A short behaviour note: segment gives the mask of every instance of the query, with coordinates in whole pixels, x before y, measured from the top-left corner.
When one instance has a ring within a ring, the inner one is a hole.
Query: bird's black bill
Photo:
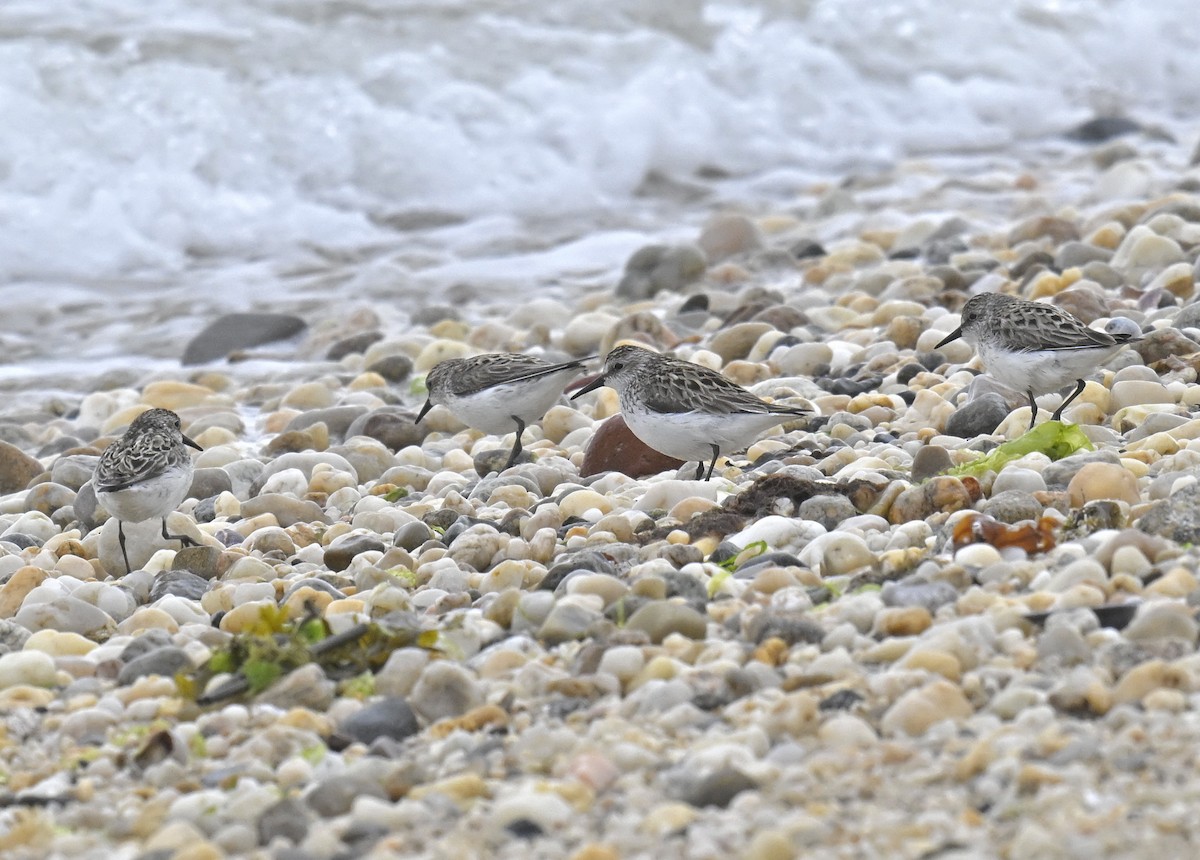
[[[577,399],[583,395],[605,385],[605,377],[601,375],[569,397],[572,401]]]
[[[186,436],[181,434],[183,443],[197,450],[203,451],[204,449],[197,443],[193,440]]]
[[[960,338],[962,335],[962,328],[960,327],[952,332],[935,346],[935,349],[939,349],[944,346],[953,341]]]
[[[414,423],[419,423],[423,418],[431,409],[433,405],[431,401],[427,399],[427,400],[417,416]]]

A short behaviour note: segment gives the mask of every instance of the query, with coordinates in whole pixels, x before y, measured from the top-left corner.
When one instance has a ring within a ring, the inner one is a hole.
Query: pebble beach
[[[1108,19],[1032,4],[1016,17],[968,5],[945,36],[939,4],[910,0],[902,20],[853,18],[828,2],[795,19],[766,5],[681,4],[671,17],[620,3],[566,13],[482,4],[465,46],[440,39],[464,31],[452,10],[413,10],[406,24],[368,1],[318,15],[304,3],[208,3],[169,26],[115,0],[58,20],[31,6],[0,10],[9,68],[0,82],[29,141],[50,128],[76,173],[1,133],[0,235],[0,759],[0,857],[126,860],[402,858],[1166,858],[1196,853],[1200,737],[1200,132],[1186,110],[1189,53],[1117,4]],[[437,406],[418,424],[426,373],[443,359],[514,350],[558,361],[604,354],[618,343],[640,344],[715,369],[762,397],[808,408],[717,465],[711,481],[631,442],[609,387],[570,401],[598,360],[524,436],[524,454],[503,472],[513,437],[484,435]],[[1052,303],[1093,326],[1143,335],[1097,371],[1057,424],[1045,423],[1061,397],[1042,395],[1035,428],[1025,395],[997,385],[961,338],[939,349],[968,297],[989,290]],[[131,573],[90,480],[100,453],[148,406],[174,410],[198,446],[192,489],[168,525],[198,545],[163,540],[159,520],[125,523]],[[1037,75],[1077,30],[1065,77],[1102,68],[1144,90],[1147,120],[1074,108],[1079,81],[1053,90]],[[584,74],[593,58],[644,74],[612,80]],[[1115,45],[1141,45],[1152,29],[1166,46],[1129,62]],[[962,36],[989,43],[961,79]],[[505,78],[514,54],[535,72]],[[778,60],[801,44],[802,70]],[[845,99],[865,112],[840,126]],[[592,113],[609,122],[593,148]]]
[[[1200,178],[1183,147],[1125,135],[1022,167],[966,177],[917,160],[867,188],[814,187],[789,210],[708,213],[690,241],[640,248],[618,276],[550,298],[451,307],[432,301],[405,331],[387,330],[368,302],[230,360],[93,379],[4,411],[0,481],[0,709],[3,713],[0,846],[7,857],[647,857],[975,857],[1182,856],[1195,838],[1195,750],[1200,747],[1197,578],[1200,315],[1195,304]],[[643,466],[591,448],[598,427],[618,410],[612,390],[557,404],[527,435],[523,461],[499,475],[511,438],[479,435],[438,407],[417,427],[423,375],[441,359],[512,348],[565,358],[603,352],[621,340],[647,344],[719,370],[761,395],[808,402],[816,414],[779,426],[700,483],[688,467],[629,477]],[[1095,325],[1123,316],[1146,334],[1099,372],[1063,417],[1079,431],[1078,451],[1056,459],[1035,449],[992,471],[946,474],[1025,434],[1030,414],[1022,395],[998,390],[961,340],[936,351],[968,293],[985,288],[1051,301]],[[160,539],[157,520],[126,525],[134,572],[123,575],[114,522],[96,504],[89,481],[99,451],[146,405],[172,408],[201,447],[191,496],[169,523],[202,545],[184,550]],[[355,644],[339,662],[280,657],[269,683],[226,691],[240,664],[211,662],[241,644],[315,623]],[[917,175],[928,191],[903,202],[887,188],[909,186]],[[187,347],[221,341],[217,325]]]

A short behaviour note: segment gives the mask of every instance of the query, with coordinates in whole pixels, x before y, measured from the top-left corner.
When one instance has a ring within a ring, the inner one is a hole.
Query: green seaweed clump
[[[340,633],[333,634],[325,621],[314,611],[299,619],[289,620],[285,608],[265,607],[249,629],[234,636],[227,646],[215,652],[203,666],[190,673],[180,673],[175,677],[180,694],[203,706],[258,693],[299,667],[315,661],[330,679],[345,680],[379,670],[395,649],[414,645],[430,649],[436,647],[439,638],[437,630],[422,630],[415,624],[389,624],[384,620],[358,624]],[[213,679],[223,675],[230,676],[210,690]]]
[[[1052,460],[1058,460],[1082,450],[1092,451],[1094,447],[1090,440],[1079,426],[1058,421],[1049,421],[1030,430],[1017,439],[1002,444],[987,454],[949,470],[946,474],[956,477],[970,476],[978,477],[989,471],[998,472],[1010,462],[1031,453],[1041,452]]]

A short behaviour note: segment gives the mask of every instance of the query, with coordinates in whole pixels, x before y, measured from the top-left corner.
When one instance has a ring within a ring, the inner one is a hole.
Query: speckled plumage
[[[194,466],[186,445],[198,449],[198,445],[182,433],[178,414],[166,409],[151,409],[137,416],[121,438],[109,445],[98,461],[93,477],[93,484],[98,500],[118,521],[118,538],[127,569],[129,564],[122,524],[161,517],[163,538],[190,544],[194,542],[188,537],[168,534],[165,519],[184,499],[192,481]]]
[[[445,406],[461,421],[471,427],[493,434],[516,433],[514,445],[505,468],[514,464],[521,453],[521,435],[527,425],[540,420],[561,395],[565,386],[593,356],[559,363],[551,363],[535,356],[513,353],[496,353],[443,361],[431,369],[426,378],[428,397],[416,420],[420,421],[435,404]]]
[[[962,309],[960,326],[938,344],[939,348],[961,336],[975,349],[988,373],[1001,383],[1027,393],[1032,411],[1031,424],[1037,413],[1036,395],[1060,390],[1073,381],[1077,386],[1052,415],[1052,420],[1059,420],[1063,410],[1084,389],[1084,378],[1126,346],[1141,340],[1139,336],[1126,332],[1106,332],[1091,328],[1069,313],[1052,305],[997,293],[985,293],[971,297]]]
[[[718,456],[747,447],[764,431],[791,416],[808,415],[810,410],[766,402],[721,374],[706,367],[631,345],[622,345],[609,352],[600,377],[574,395],[573,399],[602,385],[608,385],[617,391],[623,416],[631,431],[648,446],[664,454],[680,459],[698,461],[697,477],[710,478]]]

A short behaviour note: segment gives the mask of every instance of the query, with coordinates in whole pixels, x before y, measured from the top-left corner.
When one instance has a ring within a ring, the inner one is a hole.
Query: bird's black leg
[[[715,465],[720,453],[719,448],[717,444],[712,444],[713,456],[708,468],[707,473],[704,480],[708,480],[711,478]]]
[[[127,573],[131,572],[132,570],[128,557],[126,549],[126,542],[123,530],[123,523],[118,519],[118,539],[123,558],[127,569]]]
[[[197,542],[186,535],[173,535],[168,532],[167,527],[166,517],[162,517],[162,536],[168,540],[177,540],[184,546],[198,546]]]
[[[1065,408],[1084,390],[1086,383],[1084,379],[1078,379],[1074,390],[1062,403],[1052,415],[1051,420],[1056,421],[1060,420],[1061,415]]]
[[[1031,416],[1030,427],[1032,428],[1036,420],[1036,416],[1038,411],[1038,407],[1032,390],[1028,390],[1027,393],[1031,409]]]
[[[697,461],[697,467],[696,474],[694,480],[700,480],[704,479],[705,464],[703,460],[699,460],[701,461]]]
[[[506,470],[515,464],[523,449],[522,446],[521,438],[526,425],[520,418],[515,416],[511,416],[517,425],[516,436],[513,447],[508,460],[503,468]]]

